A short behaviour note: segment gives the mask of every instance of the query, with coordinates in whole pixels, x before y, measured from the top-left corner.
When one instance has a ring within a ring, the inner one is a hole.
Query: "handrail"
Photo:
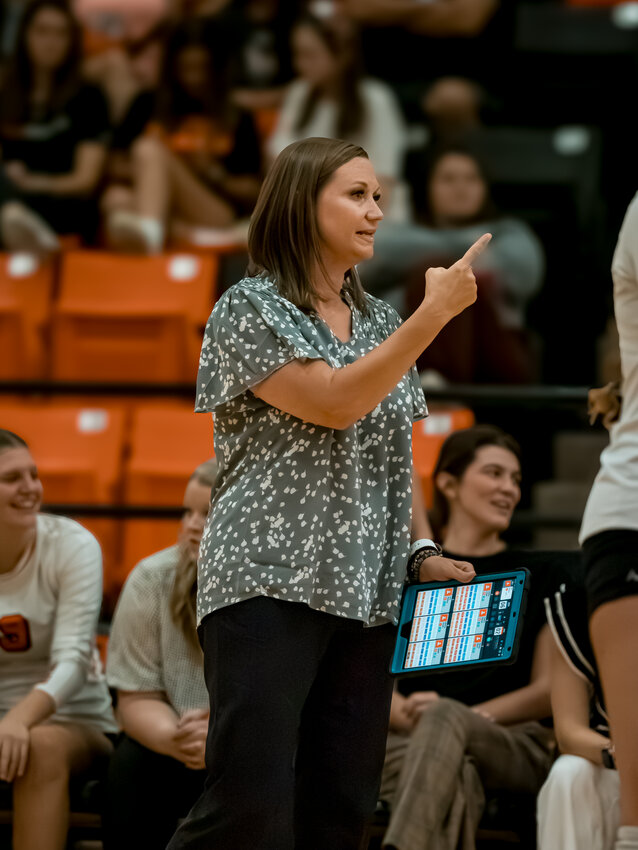
[[[426,397],[431,401],[451,401],[499,405],[535,406],[554,405],[576,407],[586,404],[588,388],[580,386],[549,385],[450,384],[436,387],[424,386]],[[2,380],[0,384],[0,394],[79,395],[102,396],[114,395],[147,397],[152,396],[173,397],[177,396],[194,401],[195,383],[101,383],[66,381],[22,380]]]

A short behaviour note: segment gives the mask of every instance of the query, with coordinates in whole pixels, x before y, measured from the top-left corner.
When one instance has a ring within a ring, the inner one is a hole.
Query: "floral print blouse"
[[[374,410],[347,429],[337,430],[307,422],[263,402],[250,389],[293,359],[324,359],[333,369],[342,368],[371,351],[399,327],[401,320],[394,310],[382,300],[367,295],[368,314],[358,311],[346,294],[352,314],[352,333],[349,342],[340,341],[318,315],[305,313],[282,296],[269,278],[262,276],[243,279],[224,293],[213,308],[203,340],[198,377],[196,411],[214,414],[214,444],[219,470],[200,550],[198,592],[198,620],[222,607],[259,595],[304,603],[317,610],[375,625],[396,620],[409,552],[412,481],[412,422],[428,414],[415,366]]]

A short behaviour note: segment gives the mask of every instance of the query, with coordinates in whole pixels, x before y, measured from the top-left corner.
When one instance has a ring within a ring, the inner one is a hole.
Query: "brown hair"
[[[250,257],[249,274],[265,274],[273,278],[281,295],[304,311],[313,312],[319,296],[311,281],[313,266],[316,262],[323,270],[316,208],[319,194],[338,168],[355,158],[369,158],[363,148],[345,141],[325,138],[309,138],[289,144],[275,160],[262,186],[250,223],[248,243]],[[356,270],[351,267],[344,276],[344,288],[360,312],[367,313],[367,299]]]
[[[0,452],[13,448],[28,448],[27,444],[20,436],[9,430],[0,428]]]
[[[66,0],[33,0],[26,7],[22,15],[14,51],[8,63],[3,81],[0,103],[0,122],[4,133],[13,136],[21,131],[21,126],[27,118],[34,81],[32,62],[27,49],[27,34],[34,20],[42,10],[53,10],[65,17],[69,30],[69,44],[67,53],[60,66],[54,72],[52,89],[47,106],[53,111],[62,109],[79,89],[81,82],[81,64],[82,60],[81,29],[78,21]]]
[[[442,445],[433,474],[434,489],[433,506],[429,515],[432,528],[436,539],[441,540],[449,518],[449,504],[445,496],[436,485],[436,478],[440,472],[447,472],[458,479],[462,477],[469,465],[474,461],[477,451],[484,446],[496,446],[509,450],[521,462],[521,450],[517,441],[510,435],[496,426],[488,425],[479,425],[456,431],[449,435]]]
[[[360,44],[357,37],[357,32],[350,20],[343,18],[319,18],[310,13],[305,13],[295,24],[293,29],[305,27],[313,31],[337,61],[341,63],[341,73],[338,81],[336,132],[337,136],[344,138],[351,136],[361,129],[365,118],[365,109],[360,88],[363,75],[363,67]],[[304,128],[311,120],[319,104],[321,93],[316,85],[310,89],[304,99],[295,130],[298,134],[302,134]]]
[[[185,547],[181,547],[180,557],[176,567],[174,580],[169,603],[169,608],[173,622],[181,629],[188,643],[195,647],[200,648],[196,631],[197,560],[188,553]],[[190,478],[189,482],[194,480],[201,485],[212,488],[215,482],[218,467],[216,459],[211,459],[198,466]]]

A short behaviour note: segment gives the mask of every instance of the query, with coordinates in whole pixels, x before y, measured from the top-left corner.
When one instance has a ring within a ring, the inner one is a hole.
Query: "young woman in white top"
[[[108,690],[97,659],[94,637],[101,602],[102,570],[100,546],[88,531],[68,518],[39,514],[43,488],[27,444],[11,431],[0,430],[0,779],[13,784],[13,847],[18,850],[61,850],[66,846],[69,806],[69,776],[86,770],[96,758],[109,754],[111,745],[105,733],[116,732]]]
[[[361,65],[361,54],[356,28],[347,19],[334,16],[321,19],[307,13],[297,22],[292,31],[291,47],[297,79],[289,86],[275,131],[268,143],[268,153],[273,160],[289,143],[309,137],[341,138],[359,145],[365,149],[373,162],[382,192],[384,214],[391,219],[405,219],[406,209],[404,187],[400,186],[406,142],[406,129],[398,101],[390,88],[381,81],[365,77]]]
[[[204,754],[209,715],[208,696],[204,679],[203,657],[196,633],[195,606],[198,552],[218,464],[213,460],[200,465],[189,480],[184,496],[184,512],[179,543],[143,559],[132,571],[122,591],[114,616],[109,645],[107,669],[108,684],[117,690],[117,713],[122,730],[109,765],[104,823],[104,850],[163,850],[177,826],[202,791],[205,777]]]
[[[619,850],[638,848],[638,725],[635,720],[638,701],[638,674],[635,661],[638,650],[638,464],[638,195],[630,204],[620,232],[612,264],[615,315],[618,328],[622,371],[622,406],[619,420],[610,429],[610,444],[601,455],[601,467],[592,489],[584,515],[580,538],[583,545],[591,636],[603,686],[620,779],[621,822],[615,847]]]

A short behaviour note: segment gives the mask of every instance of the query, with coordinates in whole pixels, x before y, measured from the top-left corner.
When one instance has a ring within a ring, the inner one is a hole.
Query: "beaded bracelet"
[[[407,570],[407,581],[411,584],[420,582],[420,568],[423,562],[430,557],[442,555],[442,549],[438,544],[434,544],[435,548],[429,547],[420,549],[409,559]]]

